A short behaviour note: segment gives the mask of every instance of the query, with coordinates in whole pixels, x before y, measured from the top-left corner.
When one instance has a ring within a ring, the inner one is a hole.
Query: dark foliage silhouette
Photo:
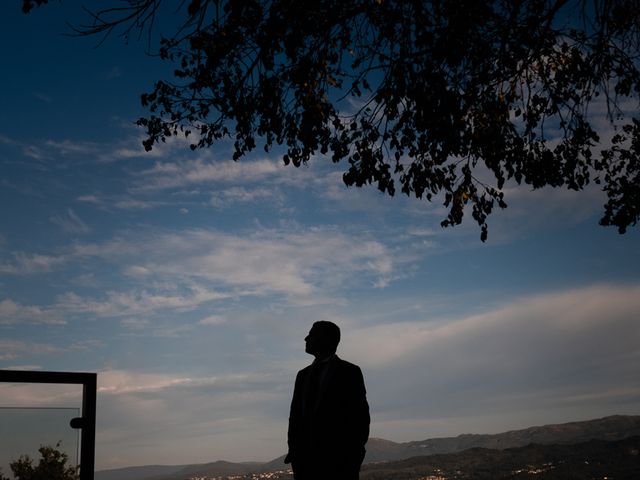
[[[509,180],[535,189],[547,186],[580,190],[590,183],[600,184],[608,197],[600,224],[615,226],[621,234],[640,217],[640,120],[637,113],[640,94],[640,6],[637,0],[349,0],[319,0],[311,3],[292,0],[194,0],[164,9],[161,0],[130,0],[92,13],[88,24],[74,27],[78,35],[119,33],[125,36],[150,34],[160,15],[182,15],[183,22],[157,46],[161,58],[176,65],[173,80],[157,80],[154,90],[141,96],[150,115],[137,121],[147,131],[146,150],[176,134],[192,135],[192,149],[210,146],[222,138],[234,139],[236,161],[257,147],[284,149],[284,163],[300,166],[319,153],[348,164],[343,179],[347,185],[375,184],[379,190],[393,196],[398,188],[405,194],[443,203],[448,212],[442,226],[459,225],[467,208],[481,229],[481,239],[487,238],[487,217],[496,206],[506,208],[503,188]],[[25,12],[47,0],[23,0]]]
[[[15,480],[78,480],[77,468],[68,464],[69,459],[67,454],[59,450],[60,442],[55,447],[49,446],[41,446],[38,451],[41,457],[37,464],[28,456],[23,455],[9,465],[14,476]],[[4,480],[0,474],[0,480]]]

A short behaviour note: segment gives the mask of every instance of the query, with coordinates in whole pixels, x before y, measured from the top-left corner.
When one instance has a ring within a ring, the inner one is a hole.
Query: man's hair
[[[340,337],[341,335],[339,327],[332,322],[323,320],[322,321],[318,321],[313,324],[312,328],[316,329],[326,341],[326,345],[331,351],[335,352],[340,341]]]

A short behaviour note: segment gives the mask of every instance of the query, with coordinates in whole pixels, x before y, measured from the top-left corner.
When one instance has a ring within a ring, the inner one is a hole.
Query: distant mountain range
[[[503,449],[524,446],[531,444],[558,444],[579,443],[594,439],[615,441],[640,434],[640,416],[628,416],[616,415],[594,420],[542,426],[538,426],[496,434],[465,434],[454,437],[439,438],[401,443],[397,443],[386,440],[373,438],[368,441],[365,463],[406,459],[414,456],[418,456],[459,452],[471,448]]]
[[[413,480],[417,478],[432,479],[442,478],[464,480],[514,480],[519,479],[554,480],[610,479],[623,480],[638,480],[640,476],[640,436],[633,436],[618,441],[594,440],[579,443],[546,445],[532,444],[522,447],[503,449],[471,448],[461,452],[420,456],[398,461],[374,463],[363,466],[359,480]]]
[[[378,438],[369,438],[365,463],[390,462],[439,454],[451,454],[472,449],[483,449],[502,450],[531,445],[577,444],[595,440],[602,440],[613,442],[635,436],[640,436],[640,416],[629,416],[617,415],[594,420],[533,427],[496,434],[465,434],[454,437],[438,438],[402,443],[398,443]],[[159,466],[144,466],[98,471],[95,476],[95,480],[181,480],[197,476],[222,476],[281,470],[286,468],[282,456],[266,463],[258,462],[235,463],[222,461],[193,465]]]

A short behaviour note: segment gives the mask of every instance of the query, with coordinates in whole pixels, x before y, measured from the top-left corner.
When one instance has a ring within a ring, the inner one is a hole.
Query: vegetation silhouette
[[[112,6],[91,12],[87,24],[73,27],[76,35],[108,35],[115,32],[126,38],[148,35],[150,45],[160,18],[178,18],[175,30],[164,34],[156,49],[161,59],[176,64],[173,80],[161,79],[140,99],[150,113],[136,122],[146,130],[145,149],[178,134],[191,135],[193,149],[207,147],[224,138],[233,139],[236,161],[261,145],[267,152],[276,145],[284,149],[283,163],[301,166],[319,154],[349,165],[342,178],[348,186],[377,185],[378,190],[393,196],[398,188],[405,194],[444,204],[448,212],[442,226],[460,225],[467,206],[481,229],[481,240],[487,239],[487,218],[496,207],[506,208],[505,187],[509,181],[536,189],[548,186],[580,191],[594,181],[608,195],[600,223],[616,227],[623,234],[640,216],[640,120],[637,114],[640,95],[640,11],[637,0],[419,0],[319,0],[311,3],[288,0],[193,0],[176,4],[159,0],[112,1]],[[47,0],[23,0],[25,13]]]
[[[69,459],[67,454],[60,450],[61,443],[59,442],[54,446],[41,446],[38,450],[41,457],[37,464],[27,455],[22,455],[10,464],[10,468],[13,474],[15,480],[78,480],[79,476],[76,467],[68,464]],[[0,471],[0,480],[10,480],[4,477]]]

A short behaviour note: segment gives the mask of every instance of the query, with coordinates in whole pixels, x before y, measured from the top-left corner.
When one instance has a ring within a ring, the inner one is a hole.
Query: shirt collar
[[[322,359],[315,358],[312,364],[313,365],[319,365],[328,363],[331,360],[338,356],[334,353],[332,353],[332,354]]]

